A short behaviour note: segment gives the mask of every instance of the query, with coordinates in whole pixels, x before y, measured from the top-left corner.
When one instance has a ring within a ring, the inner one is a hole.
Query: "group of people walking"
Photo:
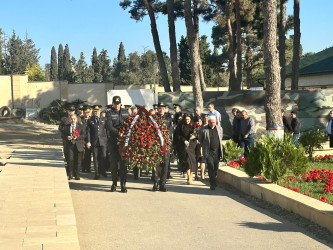
[[[131,115],[137,115],[138,108],[133,106],[122,108],[121,99],[119,96],[113,96],[112,105],[107,105],[107,110],[101,113],[101,105],[96,105],[92,106],[82,105],[78,107],[78,112],[75,113],[76,107],[71,105],[67,110],[67,116],[62,118],[59,127],[63,141],[64,152],[65,160],[67,164],[66,168],[68,179],[80,180],[80,170],[83,172],[90,172],[91,156],[92,154],[95,177],[95,179],[99,179],[101,175],[107,177],[106,171],[111,167],[112,182],[111,191],[115,192],[118,186],[118,179],[120,179],[121,192],[127,192],[126,184],[127,168],[122,160],[119,152],[117,143],[118,131],[122,123]],[[208,104],[209,113],[203,114],[198,106],[194,111],[194,114],[182,114],[180,105],[174,104],[175,115],[172,115],[168,109],[168,105],[161,103],[154,105],[154,109],[148,110],[152,114],[157,114],[162,117],[170,132],[170,137],[173,141],[173,153],[179,158],[178,167],[183,173],[187,173],[187,183],[191,185],[194,173],[197,181],[198,179],[198,169],[201,169],[201,179],[204,181],[205,165],[207,165],[212,191],[216,185],[216,176],[219,160],[223,155],[222,144],[223,131],[220,125],[221,117],[218,111],[214,110],[214,104]],[[170,152],[165,156],[165,161],[159,164],[153,171],[152,177],[154,191],[167,191],[165,186],[167,178],[170,178]],[[134,170],[135,178],[137,178],[138,170]]]
[[[120,179],[121,192],[127,192],[126,183],[126,174],[127,170],[120,156],[117,143],[118,131],[124,120],[128,118],[129,113],[126,109],[121,107],[121,98],[114,95],[112,105],[107,105],[107,111],[101,114],[101,105],[87,106],[78,107],[79,114],[75,114],[75,106],[68,107],[68,115],[62,118],[59,126],[59,130],[62,135],[65,159],[67,163],[66,171],[69,179],[74,179],[79,180],[79,170],[82,169],[82,172],[90,172],[91,158],[91,154],[93,157],[93,162],[95,174],[95,179],[99,179],[101,175],[107,177],[106,170],[110,167],[113,183],[110,190],[115,192],[118,185],[118,174]]]

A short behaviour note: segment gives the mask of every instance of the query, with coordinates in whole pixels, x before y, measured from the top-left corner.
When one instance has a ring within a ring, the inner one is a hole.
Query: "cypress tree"
[[[111,79],[111,67],[110,65],[111,61],[109,58],[107,50],[104,49],[103,48],[98,56],[98,58],[100,69],[100,73],[102,77],[102,82],[109,82]]]
[[[51,54],[50,71],[50,79],[51,81],[55,81],[58,80],[58,69],[57,56],[56,51],[54,45],[51,50]]]
[[[125,73],[127,69],[127,65],[126,60],[125,50],[122,42],[121,42],[119,47],[117,59],[116,63],[114,64],[114,68],[113,75],[118,84],[120,84],[119,77],[121,72]]]
[[[188,39],[183,36],[182,35],[180,41],[178,45],[179,49],[179,60],[180,78],[181,84],[186,85],[190,85],[191,83],[191,77],[190,58],[190,53],[188,44],[187,40]]]
[[[63,79],[69,81],[67,82],[72,82],[72,70],[71,59],[69,49],[69,47],[67,43],[65,46],[63,57]]]
[[[100,71],[100,66],[98,57],[96,47],[94,47],[93,52],[92,58],[91,60],[92,64],[92,68],[94,72],[93,82],[98,83],[98,82],[102,82],[102,76],[100,72],[101,70]]]
[[[63,59],[64,53],[62,44],[59,44],[58,53],[58,79],[60,80],[64,80],[64,76]]]

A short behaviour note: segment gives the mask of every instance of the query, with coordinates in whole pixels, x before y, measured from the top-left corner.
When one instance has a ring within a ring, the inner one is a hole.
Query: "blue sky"
[[[148,49],[154,50],[153,40],[151,35],[149,18],[145,17],[141,23],[130,18],[128,11],[121,8],[118,0],[36,0],[32,1],[16,0],[2,1],[0,26],[6,34],[10,36],[13,30],[23,39],[26,32],[40,50],[40,63],[42,67],[50,61],[50,53],[53,45],[57,50],[60,43],[69,45],[71,56],[79,58],[80,52],[84,52],[88,65],[95,46],[98,52],[102,49],[108,50],[111,60],[117,56],[119,44],[123,42],[126,54],[136,51],[142,53]],[[333,34],[331,24],[331,15],[333,4],[333,0],[324,0],[310,1],[301,1],[301,41],[303,48],[303,52],[318,52],[333,45]],[[169,45],[167,19],[163,16],[158,16],[157,24],[162,48],[165,52],[169,52]],[[186,35],[184,20],[178,20],[176,24],[177,43],[182,35]],[[210,39],[212,23],[200,22],[200,35],[207,35]],[[289,0],[287,6],[287,13],[293,13],[293,1]]]

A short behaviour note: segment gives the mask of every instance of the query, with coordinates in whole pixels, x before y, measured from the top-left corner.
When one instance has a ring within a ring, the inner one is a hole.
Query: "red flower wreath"
[[[130,168],[138,167],[143,169],[150,170],[162,162],[163,162],[170,148],[170,140],[169,131],[166,125],[163,121],[163,118],[156,115],[151,115],[143,108],[141,108],[135,117],[130,116],[127,120],[124,121],[119,130],[118,135],[118,145],[122,159],[124,160],[126,165],[130,166]]]

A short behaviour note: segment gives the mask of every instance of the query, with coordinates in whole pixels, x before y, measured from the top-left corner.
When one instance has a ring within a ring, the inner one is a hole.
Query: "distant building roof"
[[[319,52],[312,55],[303,57],[300,61],[299,71],[299,75],[323,74],[332,73],[333,73],[333,47],[331,47]],[[291,76],[292,72],[292,64],[290,63],[286,68],[286,77]]]

